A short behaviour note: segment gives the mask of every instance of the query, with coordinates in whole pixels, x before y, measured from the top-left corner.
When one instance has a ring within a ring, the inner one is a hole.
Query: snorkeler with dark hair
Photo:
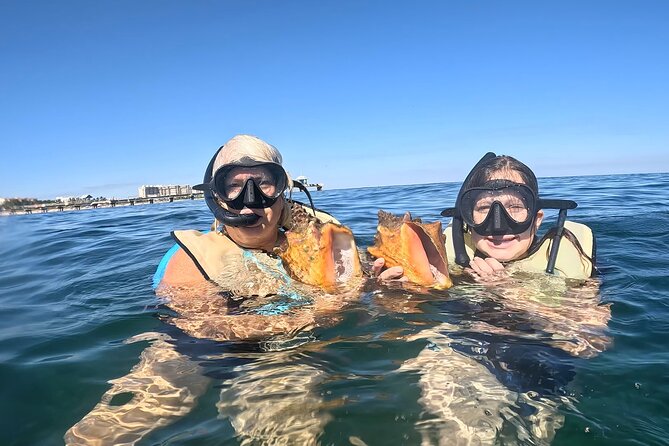
[[[421,401],[428,412],[436,417],[433,428],[423,431],[428,443],[436,437],[459,441],[461,437],[450,438],[456,425],[462,427],[462,441],[490,444],[505,442],[503,425],[517,424],[519,429],[527,429],[533,444],[549,444],[563,421],[559,406],[570,403],[561,396],[574,373],[570,362],[572,357],[591,357],[606,349],[610,341],[605,331],[611,314],[609,306],[600,304],[599,281],[591,278],[595,273],[595,246],[592,231],[584,224],[566,221],[567,210],[577,207],[574,201],[540,199],[537,178],[529,167],[512,157],[487,153],[465,178],[454,206],[443,211],[441,216],[452,217],[452,221],[445,231],[445,243],[449,269],[456,285],[448,292],[454,296],[471,296],[477,307],[476,313],[458,325],[443,324],[418,335],[429,342],[416,358],[406,362],[401,369],[420,373]],[[383,270],[384,258],[374,261],[374,268],[380,283],[409,282],[402,268],[396,266]],[[544,219],[544,209],[559,209],[558,223],[541,238],[536,235]],[[479,407],[453,412],[454,404],[464,398],[487,404],[484,417]],[[508,408],[517,406],[525,406],[532,415],[526,419]],[[466,361],[474,358],[493,373],[491,377]],[[465,382],[454,378],[463,373],[469,374],[477,383],[468,387]],[[481,284],[462,288],[457,285],[472,279]]]
[[[586,225],[566,221],[567,210],[577,206],[573,200],[540,199],[537,179],[531,169],[513,157],[487,153],[477,164],[464,181],[456,200],[455,207],[444,210],[441,215],[453,218],[452,224],[446,232],[447,242],[447,253],[450,261],[464,267],[470,267],[475,275],[484,276],[504,270],[506,265],[528,272],[545,272],[575,279],[584,279],[595,275],[595,245],[593,233]],[[544,217],[543,209],[560,209],[557,225],[548,231],[542,239],[537,240],[536,235]]]
[[[459,265],[477,277],[488,278],[509,268],[527,272],[544,272],[575,279],[585,279],[595,275],[595,241],[591,230],[584,224],[566,221],[567,211],[578,206],[574,201],[540,198],[536,176],[529,167],[512,157],[487,153],[475,166],[467,176],[458,194],[455,206],[444,210],[440,215],[452,218],[452,222],[446,230],[446,250],[450,268]],[[544,209],[559,209],[558,223],[539,240],[535,237],[544,217]],[[400,279],[404,282],[402,271],[396,267],[382,272],[383,260],[378,258],[374,265],[381,281]]]

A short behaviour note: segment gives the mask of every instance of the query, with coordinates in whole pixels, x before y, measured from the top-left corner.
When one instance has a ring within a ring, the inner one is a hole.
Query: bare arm
[[[184,250],[180,248],[174,253],[167,266],[161,282],[161,286],[201,286],[205,283],[208,283],[193,261]]]

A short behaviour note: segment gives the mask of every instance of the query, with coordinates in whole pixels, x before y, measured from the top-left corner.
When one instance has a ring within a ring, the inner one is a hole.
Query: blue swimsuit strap
[[[161,260],[154,274],[152,282],[154,291],[158,286],[164,276],[167,265],[171,259],[174,254],[178,251],[179,245],[175,243],[170,250],[167,251]]]
[[[271,276],[285,284],[293,282],[289,275],[285,272],[285,268],[283,266],[281,258],[277,258],[276,266],[280,268],[271,268],[266,264],[259,261],[253,252],[248,250],[243,250],[243,256],[244,260],[249,261],[249,260],[257,266],[262,272],[267,274]]]

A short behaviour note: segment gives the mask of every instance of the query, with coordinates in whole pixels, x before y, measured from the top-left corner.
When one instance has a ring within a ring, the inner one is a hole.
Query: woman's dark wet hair
[[[535,175],[530,168],[523,163],[510,156],[504,155],[498,155],[478,168],[472,175],[468,183],[464,185],[464,189],[468,189],[474,187],[481,187],[492,178],[495,173],[507,171],[514,171],[518,173],[522,179],[524,184],[534,191],[535,194],[538,195],[538,182]]]

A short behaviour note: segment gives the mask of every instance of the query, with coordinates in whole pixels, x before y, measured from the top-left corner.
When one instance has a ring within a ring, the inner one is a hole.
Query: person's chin
[[[512,260],[516,257],[517,245],[517,240],[500,241],[491,242],[493,241],[486,241],[485,245],[485,249],[481,249],[490,256],[502,262]]]
[[[257,248],[261,243],[263,239],[262,234],[260,230],[253,227],[246,227],[239,231],[235,241],[240,245],[246,248]]]

